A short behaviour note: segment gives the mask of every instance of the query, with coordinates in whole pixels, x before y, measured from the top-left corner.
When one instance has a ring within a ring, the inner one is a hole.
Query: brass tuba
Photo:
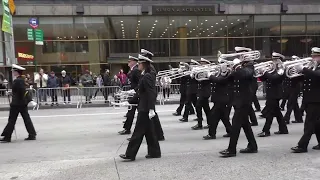
[[[299,59],[294,61],[293,60],[291,64],[286,67],[285,73],[288,78],[291,78],[298,77],[303,75],[301,70],[296,67],[301,66],[304,68],[309,68],[307,69],[315,70],[319,64],[310,57],[307,57],[309,58]]]
[[[271,73],[275,71],[276,69],[276,63],[275,63],[272,61],[266,61],[268,62],[264,62],[257,64],[254,65],[254,77],[259,77],[263,76],[266,72]]]

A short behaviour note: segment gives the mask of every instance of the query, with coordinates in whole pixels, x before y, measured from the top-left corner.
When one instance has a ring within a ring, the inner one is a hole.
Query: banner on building
[[[12,34],[11,30],[12,18],[12,17],[9,6],[9,0],[2,0],[3,12],[2,27],[2,31],[6,32],[10,34]]]

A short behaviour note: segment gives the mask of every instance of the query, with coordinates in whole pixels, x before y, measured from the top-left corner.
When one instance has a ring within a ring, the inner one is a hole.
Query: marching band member
[[[187,82],[187,89],[186,94],[187,96],[185,104],[185,110],[183,116],[183,118],[178,121],[184,122],[188,122],[188,118],[190,113],[188,112],[192,111],[193,108],[192,105],[195,107],[196,107],[197,99],[198,81],[193,78],[189,77],[191,76],[186,76]]]
[[[249,143],[248,142],[247,148],[240,150],[240,153],[257,153],[258,149],[254,135],[252,131],[251,125],[249,121],[249,117],[250,109],[252,109],[252,93],[250,85],[251,85],[254,73],[254,68],[252,62],[241,61],[238,59],[234,59],[234,68],[233,72],[229,76],[233,82],[234,87],[233,96],[233,102],[232,104],[235,110],[232,120],[231,134],[228,149],[221,151],[220,154],[224,157],[231,157],[236,156],[236,148],[241,128],[243,128]]]
[[[204,136],[203,137],[204,140],[216,139],[216,130],[220,120],[222,121],[226,129],[227,134],[222,136],[225,137],[230,137],[231,129],[231,125],[229,119],[230,112],[228,106],[229,101],[230,103],[230,95],[229,88],[230,80],[228,77],[227,67],[222,65],[221,68],[221,76],[217,77],[213,75],[208,74],[210,80],[213,84],[211,98],[211,102],[215,103],[210,112],[210,118],[207,120],[209,125],[208,135]]]
[[[259,79],[255,78],[253,80],[252,88],[254,93],[253,96],[253,103],[254,105],[256,110],[254,111],[256,112],[260,112],[261,110],[260,104],[259,102],[256,94],[258,89],[258,80]]]
[[[279,102],[282,97],[282,82],[284,78],[284,74],[283,76],[284,70],[278,66],[282,63],[278,61],[283,61],[285,57],[283,55],[274,52],[272,55],[273,62],[277,64],[277,68],[275,72],[271,73],[266,72],[260,79],[263,81],[266,81],[266,106],[268,114],[266,114],[266,121],[264,126],[262,132],[257,135],[260,137],[266,137],[270,136],[270,129],[272,124],[273,118],[274,117],[276,117],[279,125],[279,131],[275,132],[275,134],[288,134],[288,130],[285,121],[283,120],[283,116],[280,109]]]
[[[319,144],[313,147],[314,150],[320,150],[320,98],[319,94],[320,90],[320,66],[319,68],[320,60],[320,48],[312,48],[312,56],[313,60],[317,63],[317,67],[314,71],[308,68],[303,68],[302,66],[295,68],[299,71],[304,75],[303,94],[303,102],[305,106],[306,116],[304,127],[304,133],[299,142],[298,141],[298,146],[291,148],[294,153],[302,153],[307,152],[307,148],[312,135],[315,133],[318,143]]]
[[[163,141],[165,140],[163,130],[160,122],[159,117],[156,111],[157,110],[153,110],[155,111],[155,115],[152,119],[154,122],[155,130],[157,137],[159,141]],[[154,54],[147,50],[143,49],[141,49],[141,55],[145,56],[146,57],[151,60],[154,55]],[[152,74],[155,81],[156,81],[156,78],[157,72],[155,68],[152,64],[150,64],[151,72],[151,76]]]
[[[193,126],[192,129],[194,130],[198,130],[203,128],[202,122],[203,120],[202,113],[202,109],[203,109],[205,113],[207,118],[207,123],[210,116],[210,111],[209,100],[211,89],[211,84],[210,80],[204,80],[198,82],[198,98],[196,104],[196,111],[197,116],[196,120],[198,121],[197,125]],[[203,58],[201,58],[200,63],[201,65],[210,64],[211,64],[210,61],[207,60]]]
[[[147,57],[139,55],[139,68],[142,72],[138,87],[139,89],[139,94],[138,115],[136,125],[133,134],[129,143],[125,154],[121,154],[120,157],[124,159],[134,161],[141,144],[145,135],[148,147],[148,153],[145,158],[161,158],[161,152],[158,140],[155,131],[154,121],[150,119],[155,116],[155,107],[157,92],[156,94],[155,78],[152,73],[152,69],[150,65],[153,61]]]
[[[130,89],[136,90],[135,91],[136,93],[138,89],[138,85],[141,73],[138,67],[138,58],[131,56],[129,56],[128,65],[130,67],[130,71],[128,73],[128,77],[130,84]],[[129,109],[126,116],[126,120],[123,127],[125,129],[117,133],[121,134],[119,135],[124,135],[132,133],[131,132],[131,128],[133,123],[135,112],[137,108],[136,106],[132,106],[131,109]],[[138,104],[138,98],[137,93],[130,99],[130,103],[133,104]]]
[[[302,115],[300,110],[299,107],[298,101],[298,97],[300,93],[301,85],[300,81],[301,82],[303,78],[302,76],[298,77],[292,78],[291,79],[287,77],[285,79],[284,88],[286,92],[287,90],[287,97],[286,99],[288,100],[287,105],[287,111],[284,116],[284,120],[288,125],[290,122],[290,118],[292,111],[294,111],[295,121],[292,121],[292,123],[303,123]],[[292,60],[294,60],[296,56],[294,56],[293,55]]]
[[[27,96],[26,96],[28,92],[26,89],[25,79],[22,77],[22,73],[26,69],[22,67],[12,63],[12,67],[13,75],[16,79],[13,81],[12,88],[12,101],[10,104],[10,109],[8,123],[3,131],[1,135],[3,137],[0,141],[1,142],[11,142],[11,138],[19,113],[20,113],[23,119],[26,128],[29,135],[25,140],[36,140],[36,132],[29,114],[28,111],[28,100]]]
[[[180,116],[183,108],[185,106],[186,98],[187,94],[186,96],[187,88],[187,77],[184,76],[180,78],[180,85],[179,89],[180,93],[180,102],[179,106],[176,111],[176,112],[172,114],[175,116]],[[190,110],[189,114],[195,114],[193,106]],[[182,61],[181,63],[180,61],[180,66],[183,65]]]

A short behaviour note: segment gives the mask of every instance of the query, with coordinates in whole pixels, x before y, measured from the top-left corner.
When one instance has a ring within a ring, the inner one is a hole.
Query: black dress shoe
[[[193,130],[199,130],[203,129],[203,127],[197,124],[198,125],[196,125],[190,128]]]
[[[181,114],[182,113],[178,113],[176,112],[172,114],[175,116],[180,116]]]
[[[124,130],[126,129],[123,130],[118,132],[118,134],[122,135],[126,135],[131,134],[131,131],[129,130]]]
[[[207,140],[216,139],[216,136],[206,135],[207,136],[203,136],[203,140]]]
[[[202,128],[206,129],[209,129],[209,125],[205,126]]]
[[[144,157],[148,159],[155,158],[161,158],[161,155],[153,156],[148,154]]]
[[[316,150],[320,150],[320,145],[317,145],[312,148],[312,149]]]
[[[228,134],[223,135],[223,137],[230,137],[230,133],[226,133]]]
[[[165,141],[165,138],[163,137],[159,138],[158,137],[158,141]]]
[[[236,153],[231,152],[227,149],[219,152],[222,156],[223,157],[227,157],[225,158],[229,157],[233,157],[236,156]]]
[[[36,140],[36,137],[34,136],[29,136],[29,137],[24,139],[25,141]]]
[[[11,142],[11,138],[9,138],[3,137],[5,138],[1,138],[0,141],[0,142],[4,143],[8,143]]]
[[[179,120],[179,121],[184,122],[188,122],[188,119],[184,118],[180,119]]]
[[[131,138],[127,138],[128,141],[131,141]]]
[[[286,124],[290,124],[290,121],[289,120],[285,120]]]
[[[298,146],[294,147],[291,148],[291,149],[293,153],[306,153],[308,150],[306,148],[302,148]]]
[[[257,149],[247,148],[243,149],[242,150],[241,148],[240,153],[256,153],[259,151]]]
[[[124,154],[120,154],[119,157],[123,159],[128,160],[134,161],[136,159],[134,157],[130,157]]]
[[[292,121],[292,123],[303,123],[303,121]]]
[[[128,115],[124,115],[125,119],[127,116]]]
[[[277,135],[284,134],[290,134],[286,131],[287,132],[278,131],[273,133]]]
[[[251,123],[251,126],[258,126],[258,123]]]
[[[258,137],[266,137],[270,136],[270,133],[264,132],[262,132],[258,134]]]

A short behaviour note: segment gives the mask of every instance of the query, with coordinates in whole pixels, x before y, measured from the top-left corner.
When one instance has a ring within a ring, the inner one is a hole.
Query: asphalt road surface
[[[190,121],[186,123],[179,123],[178,118],[171,115],[178,105],[166,105],[156,107],[165,133],[166,141],[160,142],[163,157],[159,159],[144,159],[147,152],[146,142],[144,141],[134,162],[123,162],[118,155],[125,152],[128,143],[125,136],[118,135],[117,132],[121,130],[126,108],[115,109],[111,108],[61,109],[30,111],[31,116],[38,134],[38,141],[26,142],[22,140],[28,136],[21,118],[16,125],[17,133],[17,139],[13,134],[13,142],[9,144],[0,144],[0,180],[7,180],[13,179],[22,180],[116,180],[187,180],[228,180],[232,179],[245,180],[312,180],[320,179],[320,151],[311,150],[311,146],[316,145],[315,137],[310,141],[309,153],[301,154],[292,154],[289,149],[296,145],[303,132],[303,124],[289,124],[289,135],[275,135],[265,138],[256,138],[259,146],[259,154],[242,154],[238,153],[237,157],[227,159],[219,157],[219,151],[227,148],[229,139],[221,137],[226,132],[221,122],[217,131],[217,140],[202,141],[202,136],[207,135],[207,130],[191,131],[191,126],[195,125],[196,121]],[[7,121],[8,112],[0,112],[0,124],[1,132]],[[247,142],[242,130],[237,149],[246,147]],[[260,132],[265,120],[260,118],[258,127],[253,127],[255,135]],[[271,131],[278,131],[278,126],[275,119]],[[194,119],[195,115],[189,118]],[[264,105],[263,100],[260,105]]]

